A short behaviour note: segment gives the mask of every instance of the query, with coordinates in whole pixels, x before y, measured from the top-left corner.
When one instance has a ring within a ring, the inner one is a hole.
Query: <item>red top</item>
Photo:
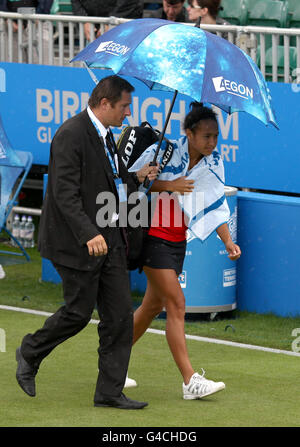
[[[184,221],[185,216],[177,200],[176,196],[168,194],[167,192],[163,192],[158,196],[149,232],[148,233],[149,235],[175,242],[186,240],[186,233],[187,227]]]

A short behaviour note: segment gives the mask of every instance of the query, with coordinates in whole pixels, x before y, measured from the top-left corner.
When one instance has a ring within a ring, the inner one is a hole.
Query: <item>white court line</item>
[[[279,354],[283,354],[298,357],[300,357],[300,353],[292,351],[283,350],[254,345],[247,344],[217,339],[205,337],[190,335],[186,335],[186,338],[189,339],[198,341],[218,344],[235,347],[267,352]],[[0,305],[0,309],[21,312],[26,313],[43,316],[50,316],[54,314],[49,312],[48,312],[16,307],[3,305]],[[153,329],[148,329],[147,332],[161,335],[165,335],[165,331]],[[100,320],[91,319],[90,323],[94,324],[98,324]]]

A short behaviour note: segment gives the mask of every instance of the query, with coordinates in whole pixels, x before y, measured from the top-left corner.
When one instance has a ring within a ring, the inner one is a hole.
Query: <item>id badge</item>
[[[115,183],[119,198],[120,203],[125,202],[127,202],[127,196],[124,185],[121,178],[118,178],[114,179]]]

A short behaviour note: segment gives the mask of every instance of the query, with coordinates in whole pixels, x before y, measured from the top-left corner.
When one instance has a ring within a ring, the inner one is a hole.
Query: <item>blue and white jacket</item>
[[[187,137],[185,136],[177,140],[171,140],[174,149],[171,159],[163,171],[158,177],[159,180],[174,180],[182,176],[186,177],[194,180],[194,189],[192,193],[182,195],[178,195],[178,201],[183,210],[188,217],[188,227],[192,235],[203,241],[219,226],[228,221],[230,214],[225,195],[224,186],[225,186],[224,167],[222,159],[219,153],[215,150],[210,156],[204,156],[192,169],[188,170],[189,163],[188,142]],[[141,156],[133,165],[129,171],[137,171],[146,163],[151,162],[158,144],[154,144],[145,150]],[[156,161],[160,162],[162,158],[165,147],[163,144]],[[146,192],[142,185],[139,191]]]

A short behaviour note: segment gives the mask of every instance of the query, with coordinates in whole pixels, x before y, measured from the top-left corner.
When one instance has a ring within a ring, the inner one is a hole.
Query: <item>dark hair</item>
[[[216,122],[217,122],[216,113],[211,109],[207,107],[203,106],[203,104],[198,102],[192,102],[190,105],[190,112],[186,115],[183,126],[185,130],[189,129],[193,131],[195,127],[197,127],[200,122],[204,120],[212,120]]]
[[[215,19],[217,18],[219,10],[221,10],[223,9],[221,5],[221,0],[197,0],[198,5],[202,8],[207,8],[208,10],[209,15],[213,17]],[[188,2],[192,7],[193,0],[188,0]]]
[[[88,104],[92,109],[98,106],[103,98],[107,98],[112,106],[121,99],[122,93],[124,91],[130,93],[134,91],[134,87],[128,82],[124,79],[116,75],[111,75],[100,80],[96,87],[93,90],[89,99]]]

